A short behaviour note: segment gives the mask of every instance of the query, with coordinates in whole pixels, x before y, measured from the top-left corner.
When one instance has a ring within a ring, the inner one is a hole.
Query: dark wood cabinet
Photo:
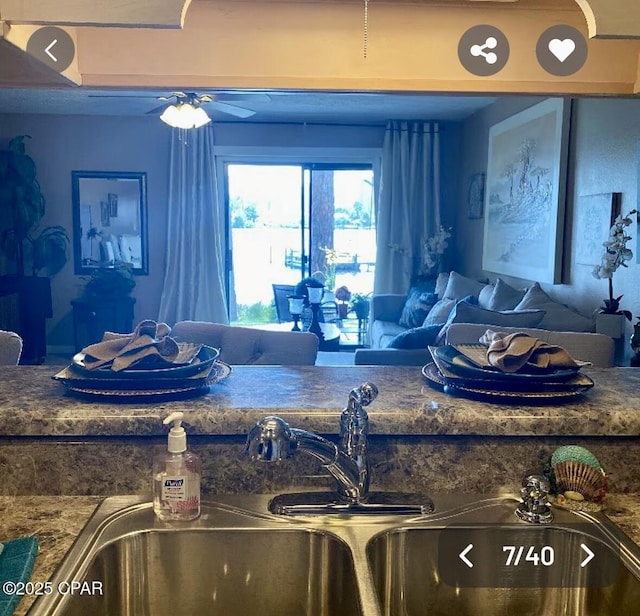
[[[22,277],[10,276],[1,276],[0,281],[0,328],[16,332],[23,338],[23,347],[20,364],[40,364],[44,362],[47,352],[46,325],[46,319],[53,316],[50,279],[46,277],[26,276]]]
[[[109,331],[121,333],[129,333],[133,330],[134,309],[135,299],[129,296],[121,298],[108,300],[93,298],[80,298],[71,301],[73,309],[74,340],[76,352],[89,345],[101,341],[105,332]]]

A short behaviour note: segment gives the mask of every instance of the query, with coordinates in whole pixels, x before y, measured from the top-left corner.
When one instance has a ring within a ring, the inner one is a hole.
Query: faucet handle
[[[244,452],[250,456],[253,461],[273,461],[285,459],[291,455],[292,445],[292,434],[289,425],[283,420],[276,416],[267,416],[257,422],[248,435]]]
[[[550,491],[550,484],[547,478],[542,475],[528,475],[522,480],[521,496],[525,502],[546,502],[548,496]]]
[[[552,521],[553,515],[548,504],[548,498],[550,490],[550,484],[547,478],[542,475],[527,475],[522,482],[521,495],[522,501],[516,510],[516,515],[521,519],[528,522],[537,523],[548,523]]]
[[[360,406],[367,406],[371,404],[374,399],[378,396],[378,389],[375,384],[368,382],[364,382],[358,387],[352,390],[349,395],[349,398],[355,400]]]

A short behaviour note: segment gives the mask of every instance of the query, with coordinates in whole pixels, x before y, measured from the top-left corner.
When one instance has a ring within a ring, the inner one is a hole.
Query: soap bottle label
[[[184,475],[161,475],[161,493],[160,495],[162,506],[169,508],[173,513],[199,510],[200,504],[200,476],[196,473],[191,473]]]
[[[187,477],[178,475],[174,476],[167,475],[163,477],[162,492],[162,500],[167,501],[185,501],[187,498],[187,486],[188,484]]]

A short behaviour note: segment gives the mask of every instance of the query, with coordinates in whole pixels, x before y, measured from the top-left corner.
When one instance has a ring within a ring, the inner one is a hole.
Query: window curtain
[[[441,223],[440,198],[440,136],[438,123],[392,121],[387,124],[383,148],[377,218],[377,254],[374,283],[374,293],[406,293],[415,277],[424,269],[424,246],[426,239],[435,233]]]
[[[167,233],[167,249],[164,284],[160,302],[159,319],[170,324],[183,320],[197,320],[228,324],[225,289],[224,236],[224,209],[218,201],[217,180],[215,171],[213,127],[209,125],[198,129],[173,129],[171,139]]]

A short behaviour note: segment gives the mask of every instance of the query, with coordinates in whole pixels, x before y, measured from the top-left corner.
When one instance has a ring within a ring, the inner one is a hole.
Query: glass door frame
[[[232,164],[283,166],[300,166],[303,175],[301,186],[301,207],[304,208],[305,187],[304,182],[304,171],[320,170],[363,169],[372,169],[374,182],[374,200],[379,190],[382,148],[288,148],[282,147],[268,148],[217,146],[215,154],[218,197],[224,205],[225,243],[225,278],[227,301],[227,310],[230,311],[232,298],[230,293],[233,283],[233,256],[231,244],[231,228],[229,194],[227,178],[227,165]],[[303,261],[301,267],[301,277],[311,274],[312,265],[307,251],[309,247],[305,245],[303,212],[301,212],[301,240]],[[311,229],[308,236],[311,238]]]

